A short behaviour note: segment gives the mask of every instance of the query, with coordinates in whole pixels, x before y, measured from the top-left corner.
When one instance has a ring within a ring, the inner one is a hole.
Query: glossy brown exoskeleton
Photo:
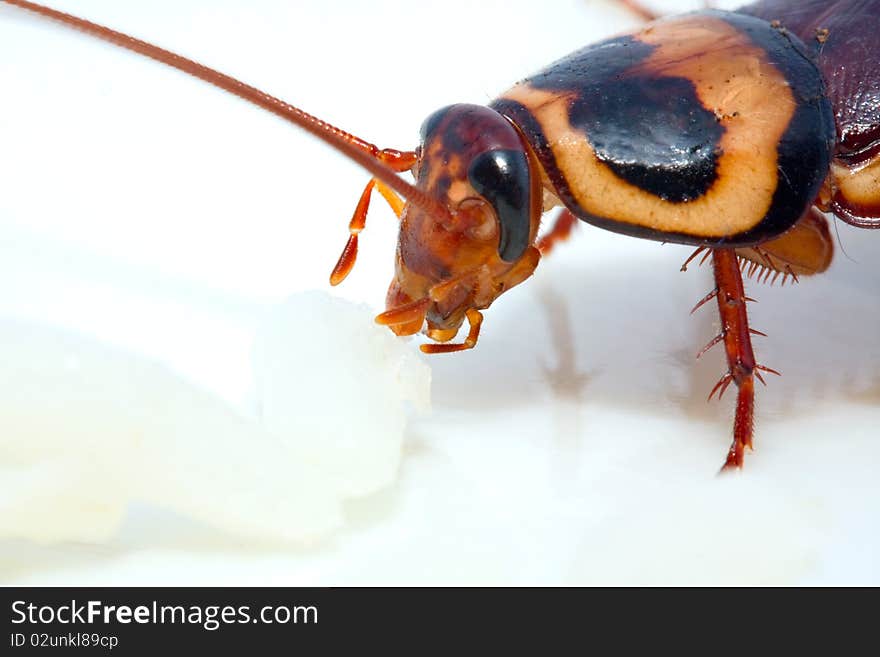
[[[833,110],[835,126],[835,144],[831,172],[816,205],[857,227],[880,228],[880,34],[880,4],[874,0],[805,0],[798,2],[786,2],[782,0],[765,0],[740,9],[742,13],[758,17],[776,24],[803,40],[810,58],[818,67],[825,83],[826,93]]]
[[[862,228],[880,226],[880,0],[763,0],[735,12],[705,11],[657,20],[630,34],[621,35],[581,49],[516,84],[486,107],[459,104],[440,109],[422,124],[420,145],[412,151],[384,150],[332,126],[291,105],[211,69],[131,37],[23,0],[4,0],[168,64],[244,98],[309,131],[366,168],[373,176],[364,190],[349,226],[349,238],[330,280],[338,285],[353,268],[372,192],[378,190],[401,219],[395,275],[387,294],[387,310],[376,318],[401,336],[424,332],[435,342],[421,347],[431,353],[473,348],[477,341],[483,313],[501,293],[529,278],[544,254],[579,220],[635,237],[694,245],[712,259],[716,286],[697,306],[716,298],[723,328],[706,347],[724,343],[729,369],[711,392],[720,396],[732,382],[738,387],[734,436],[724,467],[740,467],[753,435],[754,379],[774,371],[757,363],[752,350],[741,270],[786,278],[820,273],[829,266],[834,248],[822,210]],[[542,213],[557,205],[563,208],[553,227],[539,239]],[[451,343],[466,319],[471,329],[463,343]],[[646,18],[655,18],[635,0],[620,0]],[[412,171],[414,185],[396,174]]]

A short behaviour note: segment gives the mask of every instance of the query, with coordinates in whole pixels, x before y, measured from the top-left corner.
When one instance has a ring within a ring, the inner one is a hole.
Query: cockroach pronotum
[[[624,235],[696,246],[693,258],[711,259],[716,287],[694,307],[716,300],[723,328],[702,350],[723,343],[729,368],[708,396],[720,397],[732,382],[738,389],[732,441],[723,469],[740,468],[753,441],[754,379],[776,371],[757,362],[753,350],[742,273],[782,280],[824,272],[832,261],[833,245],[824,211],[859,228],[880,228],[880,38],[880,0],[763,0],[732,12],[706,10],[659,20],[634,0],[622,2],[650,22],[641,29],[582,48],[521,81],[486,106],[456,104],[438,110],[424,121],[415,150],[381,149],[262,91],[193,61],[108,28],[23,0],[5,1],[174,67],[234,94],[305,129],[366,169],[372,176],[361,195],[349,227],[349,239],[329,279],[334,286],[344,280],[353,267],[373,190],[385,197],[400,221],[395,272],[383,312],[375,319],[400,336],[423,332],[434,342],[421,347],[427,353],[455,352],[476,346],[484,311],[500,294],[530,277],[542,256],[566,236],[577,219]],[[543,213],[562,206],[551,228],[538,237]],[[452,343],[466,319],[470,328],[463,342]],[[416,180],[413,185],[397,175],[410,171]]]

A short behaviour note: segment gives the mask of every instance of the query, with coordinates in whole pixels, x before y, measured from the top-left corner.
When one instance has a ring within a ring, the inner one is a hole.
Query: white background
[[[708,268],[678,272],[690,248],[625,238],[584,226],[524,283],[488,310],[480,345],[472,352],[433,359],[434,413],[411,425],[398,484],[349,508],[349,529],[316,546],[249,544],[149,510],[135,510],[118,537],[106,545],[42,545],[0,540],[0,578],[3,582],[144,584],[691,583],[880,583],[878,519],[880,390],[880,235],[839,226],[841,249],[828,274],[783,289],[749,283],[752,324],[770,335],[754,341],[758,359],[785,374],[758,391],[756,449],[740,476],[715,478],[729,444],[734,391],[708,405],[704,399],[724,368],[720,347],[696,363],[693,354],[718,331],[712,305],[690,318],[687,311],[711,286]],[[327,289],[327,276],[345,241],[347,221],[368,176],[323,146],[273,117],[164,67],[3,6],[0,18],[0,314],[71,328],[164,362],[181,375],[244,407],[250,390],[250,343],[260,314],[299,289]],[[637,23],[625,12],[603,2],[343,2],[58,0],[54,6],[145,38],[249,82],[383,147],[413,148],[422,119],[442,105],[458,102],[486,103],[518,79],[580,46]],[[335,294],[381,308],[392,271],[394,216],[376,200],[356,269]]]

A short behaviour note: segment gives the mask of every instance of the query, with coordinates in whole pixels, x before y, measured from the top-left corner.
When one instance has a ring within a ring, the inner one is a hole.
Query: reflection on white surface
[[[29,583],[273,583],[282,584],[431,583],[880,583],[877,523],[880,401],[880,303],[880,241],[874,233],[840,227],[841,250],[828,274],[785,288],[749,285],[752,324],[769,335],[754,342],[758,359],[784,373],[758,391],[756,447],[740,477],[715,478],[729,442],[734,394],[707,405],[705,397],[723,370],[720,349],[695,362],[693,356],[716,331],[717,319],[710,304],[689,318],[688,311],[710,286],[708,270],[677,271],[690,249],[624,238],[583,226],[524,285],[506,294],[489,310],[477,350],[433,360],[433,413],[409,426],[399,479],[387,490],[346,506],[348,529],[313,547],[244,541],[143,505],[129,508],[122,529],[104,543],[40,546],[19,540],[0,542],[0,581]],[[277,120],[175,73],[4,8],[0,9],[0,75],[16,100],[0,107],[0,180],[0,313],[75,330],[159,361],[239,408],[250,405],[251,342],[267,312],[296,290],[322,288],[346,237],[346,223],[367,176]],[[630,25],[627,16],[601,3],[561,2],[553,9],[528,1],[459,6],[385,2],[378,6],[267,2],[121,3],[73,0],[54,4],[198,57],[384,146],[411,148],[423,117],[450,102],[484,102],[525,74],[590,41]],[[379,307],[391,276],[395,229],[393,215],[377,202],[364,232],[358,266],[336,294]],[[400,39],[363,40],[370,30],[400,29]],[[328,364],[350,351],[327,351]],[[193,430],[194,444],[209,437]]]

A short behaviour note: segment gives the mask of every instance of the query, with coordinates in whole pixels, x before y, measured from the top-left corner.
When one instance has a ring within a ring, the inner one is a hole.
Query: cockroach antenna
[[[451,220],[451,213],[440,201],[424,193],[398,176],[397,169],[387,164],[400,159],[401,153],[390,149],[381,150],[376,146],[302,110],[295,106],[232,77],[177,54],[134,37],[78,17],[47,7],[23,0],[1,0],[7,3],[59,22],[68,27],[145,56],[197,78],[243,99],[300,127],[339,151],[367,170],[375,177],[408,201],[422,210],[443,220]]]

